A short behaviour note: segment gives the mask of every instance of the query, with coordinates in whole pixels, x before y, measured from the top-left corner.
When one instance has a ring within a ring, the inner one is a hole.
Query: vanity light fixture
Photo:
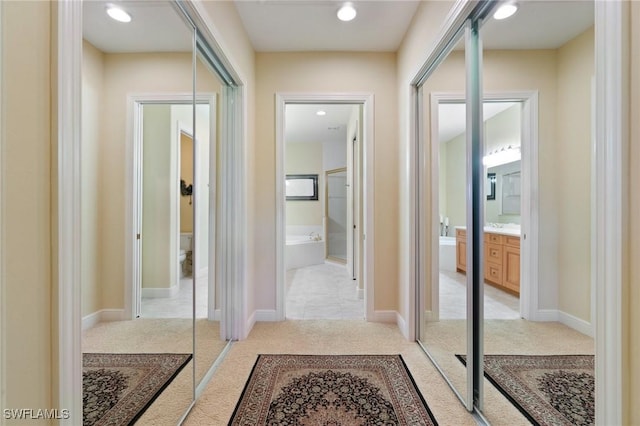
[[[521,158],[520,146],[514,147],[510,145],[508,147],[504,147],[498,150],[492,151],[487,155],[483,157],[483,162],[484,166],[488,167],[492,167],[520,160]]]
[[[347,22],[352,20],[356,17],[357,13],[357,12],[355,8],[352,4],[353,3],[347,2],[349,3],[346,3],[338,10],[337,15],[338,19],[342,21]]]
[[[318,110],[316,113],[316,115],[320,116],[324,116],[326,115],[326,111],[322,110]]]
[[[121,8],[112,4],[108,4],[106,7],[106,11],[109,16],[113,19],[120,22],[127,23],[131,21],[131,15]]]
[[[493,16],[497,20],[502,20],[510,17],[516,13],[518,9],[517,3],[504,3],[497,9]]]

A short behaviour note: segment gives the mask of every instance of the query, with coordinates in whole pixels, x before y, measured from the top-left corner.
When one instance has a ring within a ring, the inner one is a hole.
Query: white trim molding
[[[148,104],[191,104],[194,98],[191,92],[181,92],[177,93],[132,93],[127,96],[127,119],[125,155],[126,172],[125,181],[126,188],[125,195],[125,227],[124,308],[124,319],[132,319],[136,317],[137,309],[138,290],[135,285],[135,276],[140,273],[135,260],[135,256],[137,241],[136,234],[143,231],[137,228],[141,226],[137,219],[139,215],[139,207],[136,201],[140,196],[138,192],[142,184],[140,169],[142,151],[141,106]],[[196,98],[196,104],[210,104],[210,126],[215,124],[215,116],[217,109],[217,98],[215,93],[197,93]],[[177,131],[184,130],[193,135],[193,130],[181,124],[177,127]],[[154,297],[170,297],[168,296],[150,296]],[[178,259],[176,248],[176,263]]]
[[[589,322],[562,311],[554,309],[540,309],[535,312],[533,318],[534,321],[543,322],[559,322],[577,331],[590,337],[594,337],[594,326]]]
[[[178,294],[179,290],[179,285],[172,285],[171,287],[163,288],[142,288],[141,297],[144,298],[173,298]]]
[[[57,29],[58,33],[57,48],[58,59],[57,80],[58,89],[57,110],[58,114],[57,133],[57,194],[58,198],[57,225],[58,245],[57,249],[58,265],[58,291],[56,297],[57,308],[58,360],[58,384],[57,395],[59,407],[68,409],[70,414],[69,418],[60,420],[60,425],[75,425],[82,417],[82,364],[81,341],[81,300],[80,296],[81,282],[81,199],[81,113],[82,55],[82,3],[72,0],[60,0],[58,4]]]
[[[538,160],[538,91],[493,91],[483,93],[483,101],[499,102],[498,101],[522,103],[521,147],[523,154],[522,168],[523,184],[522,210],[521,247],[521,259],[521,285],[520,312],[524,319],[544,321],[538,317],[539,293],[538,281],[539,265],[538,257],[539,227],[538,195],[539,191]],[[432,142],[438,139],[438,104],[450,102],[464,103],[465,95],[461,93],[432,92],[430,96],[431,136],[431,143],[429,147],[415,147],[421,158],[420,164],[430,164],[431,175],[426,179],[425,174],[429,171],[419,170],[411,174],[413,185],[418,177],[421,182],[431,182],[432,188],[417,188],[422,191],[426,190],[432,195],[430,218],[434,219],[439,217],[438,203],[432,201],[437,200],[439,176],[439,144]],[[439,316],[438,308],[439,292],[438,286],[432,284],[438,282],[439,272],[438,268],[439,248],[438,238],[431,238],[431,260],[433,266],[431,270],[432,291],[431,298],[435,306],[422,308],[425,312],[430,311],[434,319]],[[428,239],[428,235],[438,235],[439,225],[435,219],[430,224],[414,225],[420,231],[422,240]],[[416,278],[424,279],[428,276],[423,265],[417,264]],[[414,244],[412,258],[416,258],[418,248]],[[414,143],[424,143],[421,137],[414,137]],[[419,122],[418,129],[425,129],[424,124]],[[421,200],[426,198],[424,194],[416,194]],[[412,306],[414,310],[420,306]]]
[[[91,314],[87,315],[82,318],[82,331],[89,329],[102,322],[122,321],[124,314],[124,309],[102,309]]]
[[[595,327],[596,360],[595,371],[595,402],[596,424],[618,425],[623,423],[622,367],[623,363],[622,316],[623,209],[623,192],[625,167],[622,160],[628,152],[628,58],[627,40],[629,32],[627,2],[609,1],[595,1],[596,114],[596,149],[595,153],[596,173],[596,304]]]
[[[6,277],[5,279],[6,264],[5,257],[6,249],[4,236],[5,232],[5,214],[4,210],[6,205],[5,200],[5,179],[4,175],[5,165],[5,149],[6,133],[5,135],[4,96],[0,101],[0,412],[7,406],[6,399],[7,395],[6,384],[6,357],[5,353],[6,343],[6,334],[5,327],[6,321],[5,314],[6,310],[4,307]],[[4,67],[3,54],[4,50],[3,45],[3,16],[4,2],[0,2],[0,93],[4,93],[4,82],[3,75]]]
[[[374,288],[375,284],[374,273],[374,144],[374,95],[370,93],[276,93],[275,105],[276,121],[276,174],[275,178],[276,196],[276,239],[275,243],[276,261],[276,307],[277,319],[281,321],[285,319],[285,231],[286,227],[285,194],[285,143],[284,139],[285,121],[285,105],[290,103],[307,104],[321,103],[326,104],[358,104],[363,106],[363,133],[362,138],[363,156],[363,183],[362,181],[364,220],[361,237],[364,241],[363,259],[364,263],[364,276],[360,278],[364,284],[365,316],[366,321],[376,321],[377,316],[374,312]]]

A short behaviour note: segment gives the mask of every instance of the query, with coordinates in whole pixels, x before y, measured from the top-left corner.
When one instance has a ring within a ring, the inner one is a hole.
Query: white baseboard
[[[356,280],[356,294],[358,299],[364,299],[364,288],[360,288]]]
[[[400,314],[401,313],[396,313],[396,323],[400,331],[405,338],[405,339],[410,340],[410,331],[408,327],[408,325],[405,320]]]
[[[581,333],[593,338],[594,336],[594,330],[592,324],[586,321],[564,312],[559,311],[559,321],[563,324]]]
[[[427,310],[425,311],[424,312],[424,321],[427,322],[435,322],[439,321],[439,316],[436,312],[428,310]]]
[[[214,309],[213,314],[213,318],[209,318],[210,320],[217,321],[221,321],[222,319],[222,314],[221,309]]]
[[[175,285],[168,288],[142,288],[141,294],[142,298],[170,298],[174,297],[178,294],[179,290],[179,285]]]
[[[199,279],[203,278],[208,277],[208,267],[204,267],[204,268],[199,269],[196,275],[196,279]]]
[[[373,322],[390,323],[397,323],[397,311],[374,311],[372,317],[367,320]]]
[[[534,313],[533,321],[544,322],[548,322],[559,321],[558,310],[552,309],[540,309]]]
[[[594,332],[592,324],[565,312],[558,310],[546,309],[544,310],[538,310],[534,316],[534,321],[548,322],[553,321],[559,322],[581,333],[594,338]]]
[[[253,315],[255,316],[255,322],[273,322],[278,321],[277,319],[276,310],[256,310]]]
[[[274,322],[278,321],[277,314],[276,310],[256,310],[248,317],[246,324],[246,335],[248,335],[254,326],[256,322]]]
[[[86,316],[82,318],[82,331],[89,329],[101,322],[119,321],[123,319],[124,315],[124,309],[104,309],[95,312]]]

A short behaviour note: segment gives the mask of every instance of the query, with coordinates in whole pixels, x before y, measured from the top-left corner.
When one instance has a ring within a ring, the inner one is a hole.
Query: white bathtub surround
[[[293,269],[324,263],[325,257],[325,242],[323,236],[323,229],[322,225],[287,225],[286,230],[285,265],[287,271]]]
[[[295,235],[306,235],[308,236],[312,234],[316,234],[322,237],[324,234],[324,229],[322,225],[286,225],[286,236]]]
[[[439,266],[441,271],[456,272],[456,237],[439,236]]]
[[[297,235],[291,236],[287,235],[285,251],[286,270],[295,269],[324,263],[325,255],[325,240],[315,240],[313,236],[305,235]]]

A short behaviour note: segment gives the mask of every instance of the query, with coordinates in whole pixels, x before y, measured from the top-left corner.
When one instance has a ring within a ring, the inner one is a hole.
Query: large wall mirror
[[[475,9],[477,37],[483,42],[479,64],[469,60],[469,46],[456,38],[449,43],[454,46],[416,88],[423,138],[418,148],[428,167],[419,171],[419,252],[426,267],[419,276],[418,339],[469,410],[479,410],[490,423],[522,424],[548,421],[535,416],[556,415],[536,412],[529,397],[550,398],[560,380],[563,394],[579,388],[583,395],[576,405],[587,423],[594,423],[593,398],[594,371],[593,308],[593,196],[594,192],[593,150],[594,3],[589,1],[565,2],[521,2],[516,14],[505,20],[495,20],[490,9]],[[482,87],[480,102],[472,102],[468,87],[478,84]],[[469,236],[470,217],[483,219],[473,227],[479,238]],[[466,25],[468,42],[474,24]],[[474,361],[474,372],[469,372],[469,358]],[[482,138],[468,137],[477,132]]]
[[[83,417],[85,425],[113,419],[120,425],[134,421],[157,425],[178,425],[197,396],[197,385],[205,384],[212,366],[228,344],[220,321],[225,315],[225,304],[216,285],[215,256],[218,167],[216,157],[220,136],[221,109],[218,104],[228,83],[222,80],[206,56],[198,53],[196,28],[180,7],[169,1],[118,1],[120,21],[111,18],[108,1],[83,2],[82,89],[82,260],[81,264],[82,286]],[[105,404],[105,395],[118,395]]]

